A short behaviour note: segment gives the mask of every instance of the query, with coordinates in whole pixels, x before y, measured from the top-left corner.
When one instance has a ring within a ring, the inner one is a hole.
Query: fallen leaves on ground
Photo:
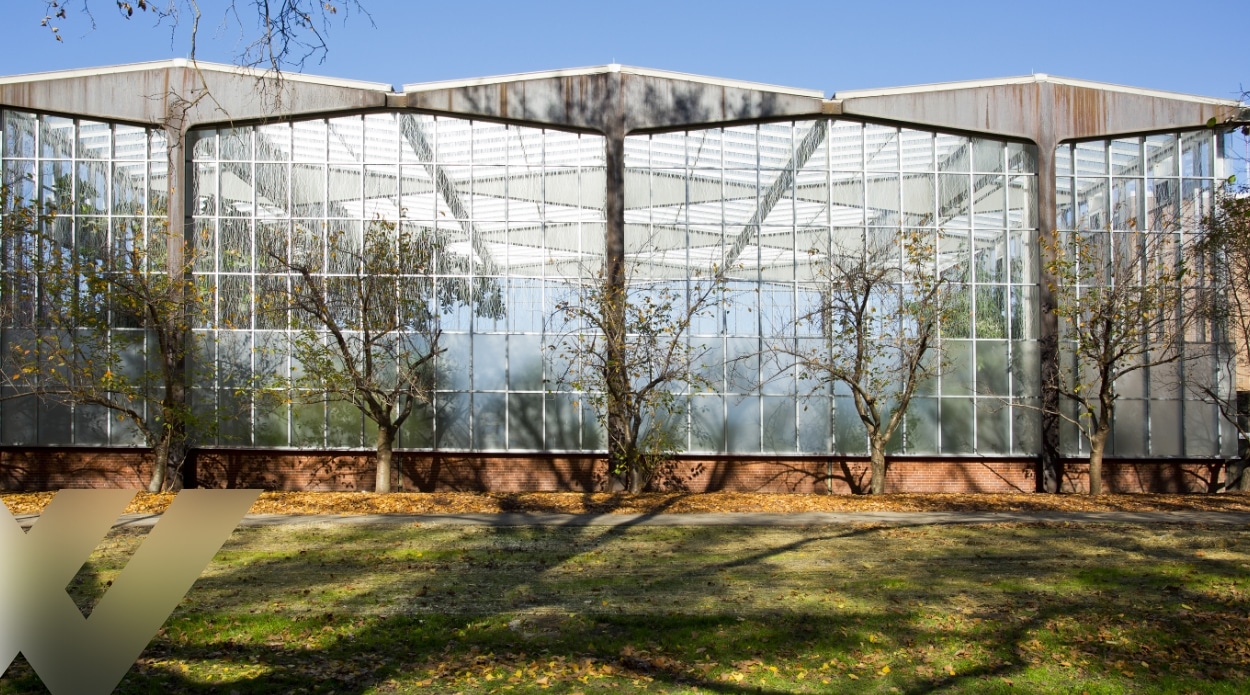
[[[362,492],[264,492],[251,509],[252,514],[463,514],[468,513],[667,514],[756,512],[775,513],[834,512],[1109,512],[1194,511],[1250,512],[1250,494],[1126,494],[1091,497],[1085,495],[1003,494],[891,494],[875,496],[720,492],[714,493],[646,493],[642,494],[554,492],[495,493],[456,492],[379,494]],[[0,493],[0,498],[13,514],[38,514],[52,499],[54,492]],[[139,492],[127,509],[127,513],[162,513],[171,503],[175,494]]]

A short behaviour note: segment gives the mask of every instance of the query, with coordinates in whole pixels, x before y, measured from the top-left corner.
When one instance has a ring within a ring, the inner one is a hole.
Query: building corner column
[[[1055,293],[1055,279],[1047,270],[1053,259],[1053,251],[1039,239],[1039,363],[1041,394],[1041,421],[1040,444],[1036,473],[1037,492],[1057,493],[1062,490],[1064,473],[1060,439],[1059,346],[1059,329]],[[1057,145],[1054,97],[1054,84],[1043,81],[1038,83],[1040,108],[1037,117],[1034,140],[1038,148],[1037,166],[1038,186],[1038,229],[1040,237],[1046,237],[1057,230],[1056,160],[1055,155]]]

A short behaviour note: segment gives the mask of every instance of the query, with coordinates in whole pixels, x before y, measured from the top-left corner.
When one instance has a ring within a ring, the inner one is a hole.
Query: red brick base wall
[[[605,459],[599,456],[508,454],[472,455],[397,452],[396,484],[406,491],[598,491],[612,488]],[[865,459],[826,459],[806,457],[720,458],[682,457],[663,467],[652,484],[655,489],[696,492],[741,491],[784,493],[863,493],[869,485],[869,465]],[[260,488],[274,490],[373,490],[374,482],[373,458],[367,453],[234,450],[200,450],[187,463],[186,478],[197,486],[213,488]],[[74,487],[144,488],[151,471],[150,455],[142,449],[0,448],[0,490],[50,490]],[[1028,459],[948,458],[944,459],[895,459],[887,470],[887,492],[1031,492],[1035,491],[1035,461]],[[1223,461],[1117,460],[1104,463],[1104,489],[1109,492],[1214,492],[1222,482]],[[1088,490],[1088,466],[1075,460],[1064,465],[1064,490],[1077,492]]]

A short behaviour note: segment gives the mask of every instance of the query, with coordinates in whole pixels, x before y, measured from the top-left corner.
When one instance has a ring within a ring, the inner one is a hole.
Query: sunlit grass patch
[[[767,528],[703,527],[694,528],[276,527],[238,529],[119,687],[121,693],[175,692],[416,693],[874,693],[1241,693],[1250,675],[1250,531],[1227,528],[1000,524],[991,526]],[[111,533],[70,591],[82,600],[99,597],[143,537],[136,530]],[[0,693],[43,692],[20,658],[0,682]]]

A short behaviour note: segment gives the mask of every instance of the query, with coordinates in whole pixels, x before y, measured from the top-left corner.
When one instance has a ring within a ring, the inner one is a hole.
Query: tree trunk
[[[152,473],[147,488],[148,492],[155,493],[163,491],[166,479],[166,475],[168,468],[168,444],[163,437],[152,449],[153,463]]]
[[[1102,466],[1105,447],[1109,430],[1095,431],[1090,438],[1089,473],[1089,495],[1094,496],[1102,494]]]
[[[153,470],[148,486],[148,492],[178,491],[183,488],[182,470],[188,454],[185,429],[178,426],[167,426],[161,430],[161,437],[152,448],[153,460]]]
[[[638,494],[642,492],[645,485],[643,462],[637,451],[632,451],[629,457],[629,466],[627,471],[628,481],[628,490],[630,494]]]
[[[874,436],[870,440],[871,474],[871,493],[875,495],[885,494],[886,489],[886,461],[885,450],[886,442],[883,437]]]
[[[1250,492],[1250,459],[1244,458],[1232,460],[1227,464],[1226,471],[1227,478],[1225,488],[1227,490],[1234,490],[1244,492]]]
[[[374,492],[387,493],[391,492],[393,448],[398,428],[386,426],[379,426],[377,437],[375,482]]]

